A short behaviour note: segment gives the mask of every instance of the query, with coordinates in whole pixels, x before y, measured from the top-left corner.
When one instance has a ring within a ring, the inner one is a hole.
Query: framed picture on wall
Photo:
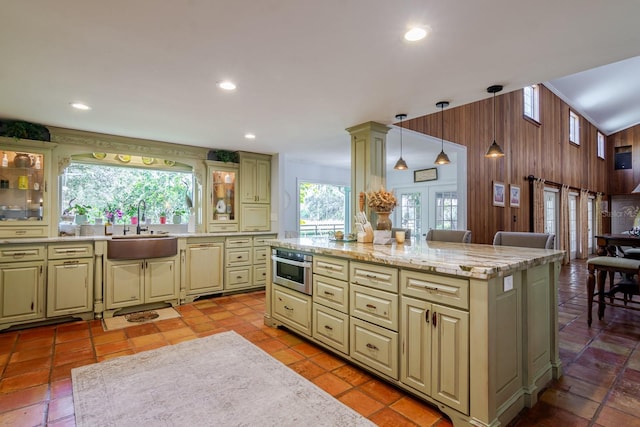
[[[510,206],[519,208],[520,206],[520,186],[515,185],[511,184],[510,187]]]
[[[495,206],[505,207],[505,184],[501,182],[493,181],[493,196],[492,198],[494,207]]]
[[[436,180],[438,179],[437,172],[437,168],[428,168],[430,169],[415,170],[414,173],[414,182],[420,182]]]

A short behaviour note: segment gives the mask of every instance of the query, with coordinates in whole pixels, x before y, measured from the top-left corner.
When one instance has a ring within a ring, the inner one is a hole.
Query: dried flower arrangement
[[[375,211],[380,212],[391,212],[397,204],[397,200],[395,196],[392,192],[388,192],[382,187],[379,191],[367,193],[367,205]]]

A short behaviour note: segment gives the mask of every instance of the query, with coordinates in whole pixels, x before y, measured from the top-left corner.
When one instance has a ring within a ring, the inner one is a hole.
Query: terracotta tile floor
[[[263,326],[264,292],[200,300],[177,308],[183,317],[107,332],[103,331],[100,321],[83,321],[0,333],[0,425],[25,426],[75,426],[70,373],[72,368],[229,330],[234,330],[344,403],[381,426],[451,426],[450,422],[439,411],[290,333]],[[578,261],[562,269],[560,289],[560,343],[565,375],[542,393],[538,404],[533,408],[524,410],[511,425],[516,426],[640,426],[640,312],[607,307],[604,321],[598,321],[596,315],[591,329],[586,326],[586,270],[584,262]]]

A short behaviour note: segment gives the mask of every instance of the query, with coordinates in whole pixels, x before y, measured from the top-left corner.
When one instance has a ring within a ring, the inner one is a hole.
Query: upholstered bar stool
[[[467,243],[471,243],[472,234],[470,230],[449,230],[433,229],[429,229],[429,230],[426,236],[426,241],[452,242]]]
[[[618,257],[600,256],[587,260],[588,272],[587,288],[588,294],[588,325],[591,326],[592,320],[592,307],[595,291],[595,286],[596,282],[595,277],[597,270],[598,302],[598,317],[601,321],[604,316],[605,304],[605,284],[607,273],[610,273],[610,289],[613,289],[613,278],[615,273],[628,274],[632,276],[640,273],[640,260],[636,260]]]

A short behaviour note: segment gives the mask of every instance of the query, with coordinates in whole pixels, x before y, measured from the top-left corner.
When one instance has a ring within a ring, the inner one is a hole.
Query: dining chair
[[[543,233],[521,232],[515,232],[499,231],[494,235],[493,246],[503,246],[526,247],[531,248],[554,249],[555,234]]]
[[[463,243],[471,243],[472,234],[470,230],[449,230],[429,229],[429,230],[426,236],[426,241],[452,242]]]

